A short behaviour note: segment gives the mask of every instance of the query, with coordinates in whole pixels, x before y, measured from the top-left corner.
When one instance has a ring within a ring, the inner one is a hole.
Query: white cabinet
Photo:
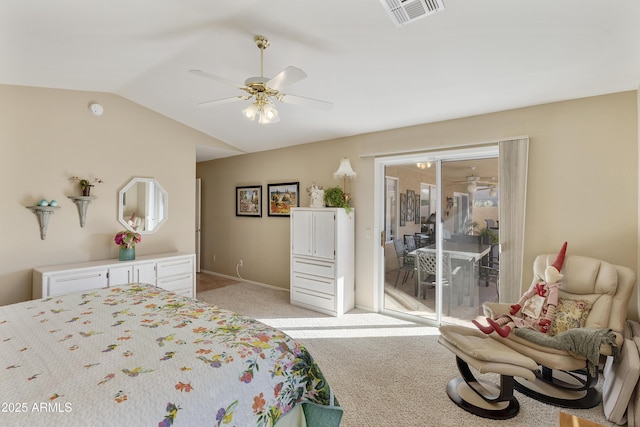
[[[331,209],[327,210],[296,210],[296,218],[291,220],[292,252],[294,255],[307,256],[312,256],[318,258],[335,259],[335,239],[336,209]]]
[[[291,304],[336,316],[339,316],[354,308],[354,210],[347,214],[343,208],[292,208],[290,217],[291,223],[291,279],[290,300]]]
[[[132,265],[114,265],[109,267],[108,272],[108,285],[112,286],[131,283],[149,283],[154,284],[156,280],[156,275],[155,271],[156,267],[156,262],[146,262],[142,263],[136,263]]]
[[[109,266],[108,271],[108,285],[112,286],[124,284],[133,283],[131,279],[132,273],[132,267],[127,265],[123,266],[113,265],[115,266]]]
[[[37,268],[33,270],[33,295],[34,299],[93,289],[132,283],[147,283],[186,296],[195,297],[195,254],[172,253],[142,256],[133,261],[119,261],[115,259]]]
[[[132,278],[131,282],[138,283],[153,283],[156,276],[155,272],[157,267],[155,262],[146,262],[133,265]]]

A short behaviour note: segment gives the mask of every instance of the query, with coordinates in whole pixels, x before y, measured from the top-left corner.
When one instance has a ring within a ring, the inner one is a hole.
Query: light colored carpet
[[[338,318],[290,305],[288,292],[248,283],[241,283],[199,293],[196,297],[207,302],[259,320],[284,331],[304,344],[311,352],[332,387],[345,411],[342,425],[346,427],[365,426],[435,426],[468,427],[507,426],[538,427],[557,426],[561,408],[545,405],[516,392],[521,408],[518,416],[506,421],[487,420],[470,414],[456,406],[448,397],[445,390],[448,381],[459,376],[453,354],[437,343],[438,329],[356,309]],[[587,410],[562,409],[562,411],[611,427],[616,424],[607,422],[601,405]],[[492,381],[497,382],[497,376],[488,376]]]

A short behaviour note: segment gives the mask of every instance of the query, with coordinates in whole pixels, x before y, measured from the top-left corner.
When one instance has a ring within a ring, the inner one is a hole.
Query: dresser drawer
[[[192,296],[193,282],[193,276],[190,272],[189,274],[183,274],[170,277],[158,278],[156,283],[157,287],[173,292],[182,293],[178,291],[188,290],[189,294],[187,295]]]
[[[156,273],[158,279],[165,277],[186,274],[193,274],[193,263],[191,258],[187,259],[182,259],[166,261],[161,261],[157,263],[157,269]]]
[[[294,257],[292,260],[292,267],[293,271],[303,273],[320,276],[326,277],[333,278],[335,274],[335,262],[330,262],[324,261],[305,258],[300,258]]]
[[[334,296],[335,294],[335,281],[332,279],[293,272],[292,275],[292,279],[291,288],[299,288]]]
[[[53,296],[93,289],[108,287],[107,269],[99,268],[101,269],[84,270],[73,272],[67,272],[63,274],[48,276],[47,284],[47,288],[46,296]]]
[[[295,305],[300,305],[307,306],[312,309],[321,309],[330,312],[335,315],[335,298],[334,296],[316,292],[302,288],[291,287],[291,303]]]
[[[187,289],[186,288],[184,289],[171,291],[179,295],[188,297],[193,298],[192,292],[191,288]]]

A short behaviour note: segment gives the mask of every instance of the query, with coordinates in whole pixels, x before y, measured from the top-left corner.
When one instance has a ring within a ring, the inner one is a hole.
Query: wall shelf
[[[46,238],[48,224],[50,218],[56,210],[60,208],[60,206],[27,206],[38,218],[40,229],[41,240],[45,240]]]
[[[80,219],[80,227],[84,227],[86,220],[86,213],[88,205],[97,197],[93,196],[66,196],[70,199],[77,205],[78,211]]]

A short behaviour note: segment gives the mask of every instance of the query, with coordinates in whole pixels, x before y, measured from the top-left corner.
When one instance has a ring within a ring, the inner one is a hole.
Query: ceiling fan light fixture
[[[243,114],[248,120],[253,121],[258,117],[258,124],[267,124],[277,122],[279,121],[279,114],[273,104],[264,97],[258,97],[255,102],[249,105],[246,109],[242,111]]]
[[[467,186],[467,188],[468,192],[473,193],[477,190],[477,187],[475,183],[472,183]]]
[[[251,104],[245,109],[242,112],[245,117],[246,118],[251,121],[254,121],[256,116],[259,111],[260,107],[257,102],[255,102]]]
[[[260,113],[259,120],[259,124],[266,124],[275,122],[279,121],[279,116],[278,112],[272,103],[267,101],[260,109],[259,112]]]

